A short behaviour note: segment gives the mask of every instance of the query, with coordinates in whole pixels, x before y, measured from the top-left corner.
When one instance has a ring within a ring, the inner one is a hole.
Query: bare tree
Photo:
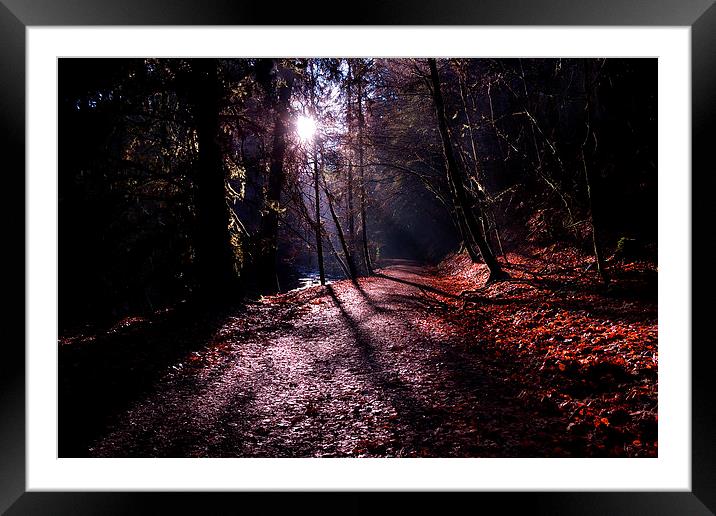
[[[448,129],[444,102],[435,58],[429,58],[428,62],[430,69],[432,92],[438,127],[443,147],[447,177],[451,187],[456,215],[460,219],[464,222],[467,234],[477,246],[490,272],[488,283],[494,281],[505,278],[506,274],[495,257],[486,240],[481,226],[478,220],[480,216],[479,206],[471,207],[464,184],[464,175],[459,169],[454,153]]]

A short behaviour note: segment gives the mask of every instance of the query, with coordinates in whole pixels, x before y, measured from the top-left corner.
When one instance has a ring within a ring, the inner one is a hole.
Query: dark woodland
[[[657,61],[653,59],[392,59],[346,58],[194,59],[59,59],[59,99],[59,452],[67,457],[657,457]]]

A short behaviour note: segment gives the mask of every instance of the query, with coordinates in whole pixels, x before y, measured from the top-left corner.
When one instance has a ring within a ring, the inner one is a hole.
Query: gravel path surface
[[[517,394],[504,379],[509,376],[498,364],[485,362],[473,346],[464,345],[464,333],[437,316],[441,293],[430,288],[433,271],[407,262],[399,262],[381,270],[378,276],[361,279],[358,285],[345,281],[271,297],[226,320],[207,348],[174,365],[149,395],[115,419],[113,428],[89,449],[92,456],[214,457],[429,456],[508,456],[521,454],[504,443],[519,442],[525,426],[512,424],[520,419]]]

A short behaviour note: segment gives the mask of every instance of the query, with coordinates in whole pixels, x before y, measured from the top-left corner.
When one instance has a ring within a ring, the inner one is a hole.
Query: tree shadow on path
[[[372,338],[368,334],[368,330],[360,325],[350,314],[329,284],[328,292],[335,305],[339,310],[341,316],[356,342],[361,366],[365,369],[366,376],[373,385],[397,412],[398,423],[408,428],[409,432],[403,432],[395,436],[401,443],[404,448],[417,449],[426,445],[425,438],[435,428],[440,425],[442,419],[449,415],[428,405],[414,395],[410,386],[401,380],[397,372],[385,367],[381,361]]]
[[[408,293],[390,293],[397,307],[391,327],[399,326],[398,334],[389,334],[388,339],[382,338],[376,321],[361,322],[349,312],[345,304],[330,287],[328,292],[346,325],[350,330],[358,347],[361,367],[366,369],[367,376],[380,393],[397,412],[397,419],[391,430],[408,455],[431,456],[479,456],[488,454],[480,439],[466,437],[459,428],[472,428],[479,434],[478,421],[486,417],[501,419],[507,415],[498,407],[513,396],[489,376],[477,354],[467,356],[448,342],[417,327],[399,312],[415,296]],[[494,402],[483,406],[483,401],[491,398]],[[493,409],[500,412],[492,415]]]
[[[387,275],[383,273],[375,273],[375,276],[389,280],[407,285],[412,286],[421,290],[430,292],[446,297],[453,299],[459,299],[460,297],[456,295],[436,288],[432,286],[411,281],[405,279]]]

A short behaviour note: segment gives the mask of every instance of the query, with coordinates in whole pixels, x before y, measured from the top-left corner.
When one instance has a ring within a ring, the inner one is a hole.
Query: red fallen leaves
[[[309,303],[314,301],[321,302],[321,298],[326,295],[326,287],[322,286],[314,286],[301,289],[293,290],[286,293],[282,293],[263,297],[263,303],[271,305],[290,305],[304,303]]]
[[[115,324],[108,332],[115,332],[123,330],[139,324],[146,323],[147,319],[143,317],[137,316],[132,316],[124,318]]]
[[[217,342],[209,344],[201,350],[189,353],[183,360],[177,363],[172,366],[173,371],[181,371],[185,373],[198,372],[204,370],[207,366],[211,366],[222,362],[226,356],[231,354],[233,348],[229,342]]]
[[[150,325],[152,321],[146,317],[136,316],[128,316],[107,327],[100,327],[100,325],[89,325],[81,331],[75,331],[68,335],[59,335],[58,342],[60,346],[64,346],[76,344],[86,344],[94,342],[98,337],[116,335],[124,333],[143,329]],[[157,315],[162,315],[158,311]]]
[[[511,254],[505,267],[512,279],[484,287],[489,272],[484,265],[474,264],[464,255],[450,257],[438,267],[442,275],[435,280],[434,287],[451,294],[463,294],[464,302],[445,296],[440,299],[453,308],[441,315],[453,325],[463,328],[464,345],[496,360],[511,360],[516,373],[510,380],[526,387],[519,396],[528,404],[540,407],[533,424],[540,425],[540,411],[547,420],[555,409],[565,421],[565,429],[597,456],[656,456],[658,339],[656,300],[642,294],[643,278],[655,277],[656,266],[647,262],[612,264],[610,271],[613,277],[612,291],[604,290],[595,271],[583,271],[592,259],[573,250],[559,252],[538,250],[539,257]],[[562,449],[562,443],[555,443],[554,449]]]

